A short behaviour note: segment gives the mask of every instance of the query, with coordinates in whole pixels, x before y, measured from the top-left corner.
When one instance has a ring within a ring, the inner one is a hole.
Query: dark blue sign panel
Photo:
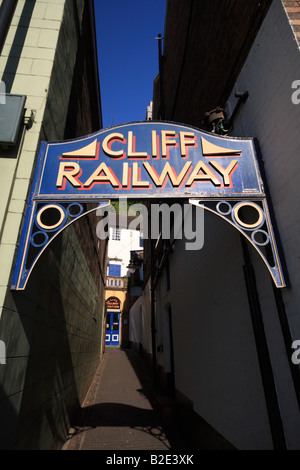
[[[261,255],[278,287],[286,286],[266,197],[262,183],[253,139],[230,138],[204,132],[192,127],[175,123],[146,121],[116,126],[76,140],[59,142],[42,143],[32,190],[29,200],[11,289],[25,289],[30,274],[41,254],[58,234],[73,222],[88,213],[84,202],[94,202],[95,207],[110,207],[110,200],[120,197],[137,199],[162,198],[186,198],[189,204],[200,205],[224,219],[242,233]],[[252,218],[248,219],[243,215],[245,209],[252,212]],[[264,253],[266,247],[270,247],[271,255],[268,260]]]
[[[95,198],[115,198],[123,195],[129,198],[170,197],[189,197],[196,196],[207,197],[261,196],[263,192],[257,165],[253,139],[227,138],[204,132],[188,126],[171,123],[146,121],[141,123],[132,123],[110,128],[77,140],[54,143],[43,143],[40,152],[38,173],[34,189],[34,197],[38,199],[64,199],[70,197],[78,199]]]

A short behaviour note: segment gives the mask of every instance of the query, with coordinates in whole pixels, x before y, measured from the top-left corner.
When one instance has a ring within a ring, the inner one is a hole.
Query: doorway
[[[120,312],[107,312],[106,323],[106,339],[105,344],[109,346],[119,346],[120,342]]]

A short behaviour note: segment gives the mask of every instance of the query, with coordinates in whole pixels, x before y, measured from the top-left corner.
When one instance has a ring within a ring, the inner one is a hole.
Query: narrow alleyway
[[[139,354],[131,350],[124,350],[117,348],[107,348],[84,403],[78,415],[72,424],[69,438],[61,450],[146,450],[173,451],[187,449],[187,445],[184,441],[183,435],[173,426],[168,426],[167,430],[163,427],[161,417],[154,403],[151,376],[148,368]]]

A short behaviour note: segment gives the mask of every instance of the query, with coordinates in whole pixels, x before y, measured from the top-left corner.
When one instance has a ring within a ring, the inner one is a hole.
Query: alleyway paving
[[[149,369],[140,354],[134,351],[117,348],[106,348],[105,353],[79,414],[72,424],[69,437],[61,450],[108,450],[131,451],[140,450],[167,451],[174,452],[184,450],[188,450],[188,446],[181,431],[174,426],[163,427],[161,417],[155,404],[152,386],[152,381]]]

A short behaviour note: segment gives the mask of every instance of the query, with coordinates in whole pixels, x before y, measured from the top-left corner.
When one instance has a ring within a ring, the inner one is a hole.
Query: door
[[[119,322],[120,318],[120,313],[118,312],[107,312],[106,323],[106,340],[105,344],[108,345],[114,345],[116,346],[120,344],[120,326]]]

